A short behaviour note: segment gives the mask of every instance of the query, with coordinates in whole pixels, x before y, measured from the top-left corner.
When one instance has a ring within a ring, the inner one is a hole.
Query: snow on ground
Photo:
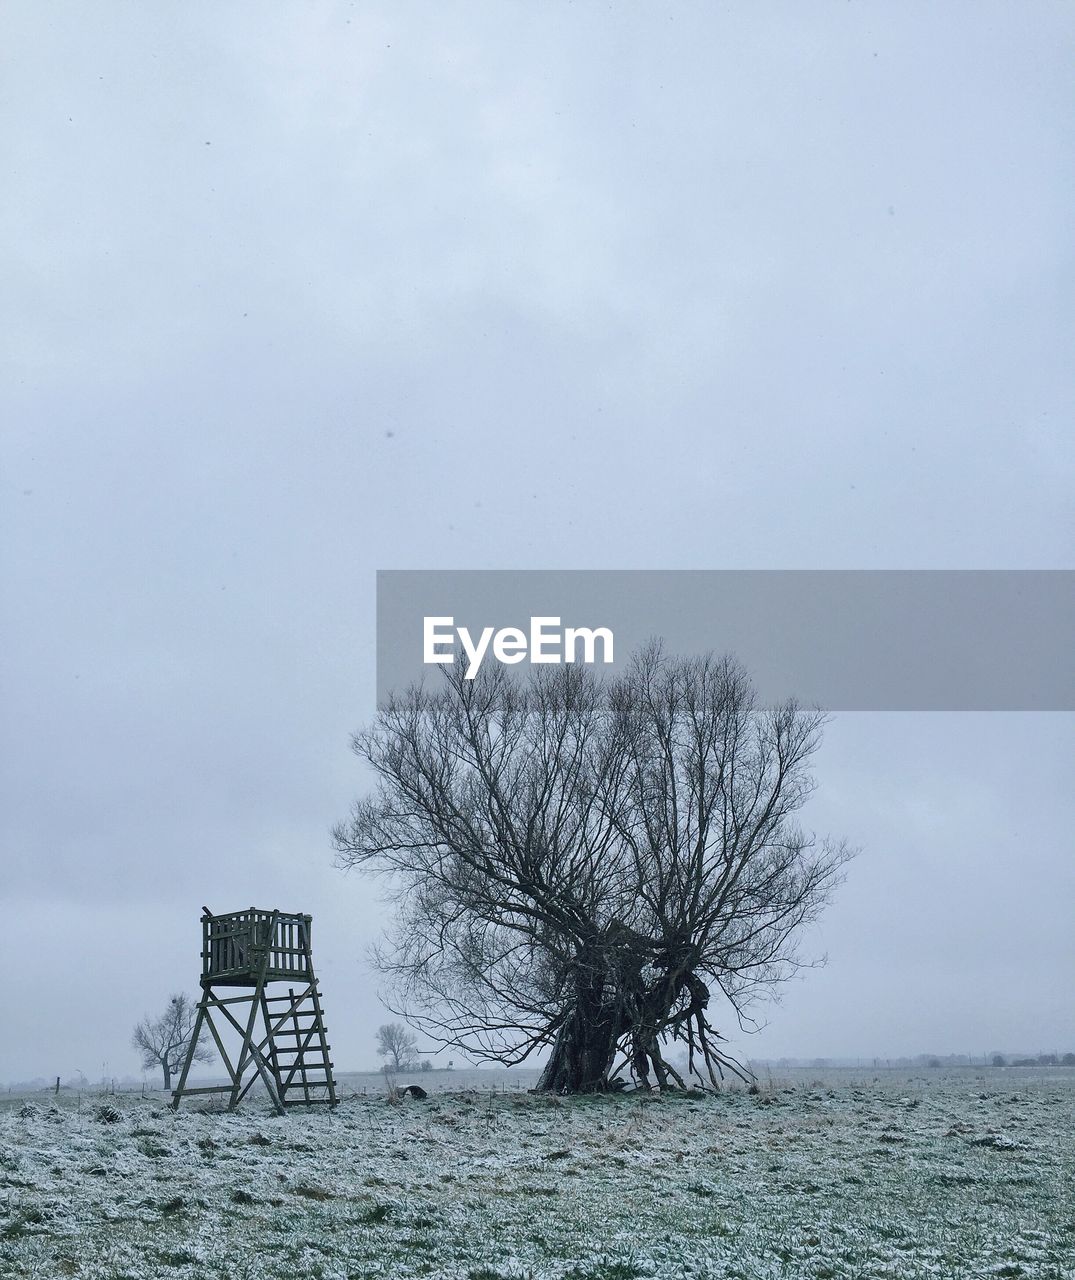
[[[1023,1077],[1013,1071],[892,1077],[832,1072],[713,1095],[563,1099],[489,1090],[390,1104],[371,1082],[366,1096],[347,1088],[342,1106],[275,1117],[255,1098],[233,1114],[185,1106],[174,1114],[159,1096],[12,1099],[0,1111],[0,1276],[99,1280],[284,1277],[288,1280],[432,1277],[490,1280],[506,1277],[630,1280],[635,1277],[930,1277],[1035,1277],[1046,1280],[1075,1278],[1075,1071]]]

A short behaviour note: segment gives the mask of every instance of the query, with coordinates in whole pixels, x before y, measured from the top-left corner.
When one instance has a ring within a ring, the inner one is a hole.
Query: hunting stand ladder
[[[202,992],[191,1040],[171,1105],[177,1110],[184,1095],[230,1093],[228,1108],[233,1111],[260,1077],[277,1113],[283,1114],[287,1105],[337,1104],[330,1052],[311,951],[311,916],[254,909],[215,916],[205,907],[202,919]],[[232,1083],[226,1085],[187,1088],[187,1078],[200,1038],[208,1028]],[[239,1050],[229,1057],[224,1040],[240,1036]],[[220,988],[251,988],[246,994],[221,997]],[[269,993],[281,982],[290,982],[286,995]]]

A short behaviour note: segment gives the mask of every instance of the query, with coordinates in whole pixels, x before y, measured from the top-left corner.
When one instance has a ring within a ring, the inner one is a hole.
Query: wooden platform
[[[260,981],[308,981],[312,975],[311,948],[311,916],[250,908],[246,910],[219,915],[205,914],[202,919],[202,985],[255,985]]]

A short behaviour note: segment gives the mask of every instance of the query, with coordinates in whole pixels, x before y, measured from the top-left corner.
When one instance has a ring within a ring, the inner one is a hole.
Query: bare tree
[[[197,1004],[186,995],[181,993],[172,996],[163,1013],[157,1018],[144,1017],[136,1026],[132,1035],[132,1045],[141,1053],[143,1069],[161,1067],[165,1090],[171,1089],[172,1075],[179,1071],[187,1053],[196,1020]],[[194,1060],[208,1063],[214,1056],[207,1034],[203,1032],[195,1049]]]
[[[774,708],[760,707],[744,670],[732,658],[670,659],[654,643],[637,656],[624,676],[603,684],[583,665],[539,669],[524,683],[495,668],[470,681],[449,667],[441,690],[412,689],[384,705],[373,727],[355,737],[353,746],[379,774],[379,786],[334,833],[339,863],[386,875],[397,913],[376,960],[391,978],[397,1009],[439,1041],[506,1064],[522,1061],[537,1049],[551,1049],[539,1088],[569,1092],[608,1089],[624,1069],[639,1083],[685,1084],[661,1049],[670,1040],[684,1043],[690,1072],[713,1084],[733,1061],[720,1051],[721,1037],[709,1019],[714,992],[744,1024],[751,1003],[799,967],[794,936],[824,905],[850,853],[843,844],[816,843],[793,823],[813,786],[807,763],[820,741],[823,715],[790,702]]]
[[[400,1022],[381,1025],[377,1030],[378,1054],[385,1057],[385,1067],[397,1071],[403,1070],[413,1058],[417,1048],[417,1039]]]

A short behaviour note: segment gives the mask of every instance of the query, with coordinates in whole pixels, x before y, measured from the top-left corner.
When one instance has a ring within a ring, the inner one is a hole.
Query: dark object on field
[[[426,1091],[418,1085],[413,1084],[403,1088],[400,1092],[402,1097],[410,1097],[421,1100],[427,1099],[428,1095]]]
[[[177,1110],[184,1095],[228,1093],[228,1109],[233,1111],[259,1077],[279,1115],[288,1105],[320,1103],[335,1107],[337,1100],[326,1028],[311,953],[311,916],[256,908],[216,916],[203,907],[201,999],[191,1041],[193,1047],[208,1027],[231,1080],[229,1085],[187,1088],[186,1081],[195,1054],[188,1052],[171,1105]],[[228,1056],[221,1033],[230,1029],[242,1039],[236,1056]],[[286,994],[268,995],[270,983],[293,982]],[[248,994],[219,996],[220,987],[247,988]]]

